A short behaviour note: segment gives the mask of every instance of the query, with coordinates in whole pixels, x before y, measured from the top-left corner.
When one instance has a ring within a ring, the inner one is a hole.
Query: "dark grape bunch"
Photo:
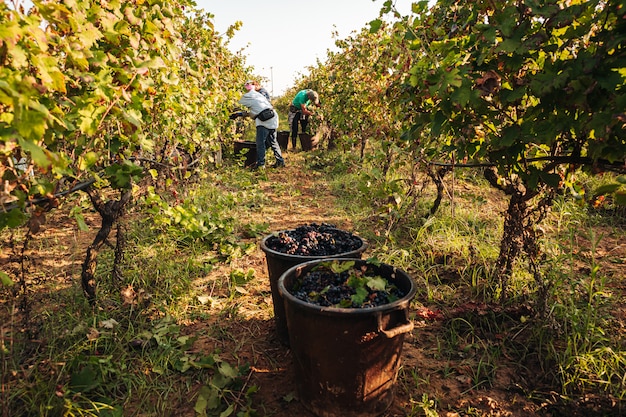
[[[340,273],[336,273],[329,270],[314,270],[308,272],[295,281],[290,293],[297,298],[308,303],[326,307],[359,308],[371,308],[387,304],[405,296],[406,294],[394,285],[390,285],[386,290],[372,290],[371,288],[361,287],[367,291],[367,294],[362,301],[356,302],[353,296],[357,293],[357,289],[348,284],[348,278],[352,275],[352,271],[345,271]]]
[[[287,254],[303,256],[330,256],[354,251],[362,246],[362,240],[357,236],[346,231],[338,229],[334,225],[325,223],[320,224],[313,223],[300,226],[294,229],[279,232],[277,235],[269,237],[266,241],[266,246],[275,251]]]

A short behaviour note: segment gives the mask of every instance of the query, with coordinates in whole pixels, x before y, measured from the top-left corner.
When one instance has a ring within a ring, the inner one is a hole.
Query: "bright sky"
[[[369,22],[377,18],[385,0],[326,0],[302,1],[277,0],[196,0],[197,7],[214,15],[215,28],[218,32],[222,32],[239,19],[243,24],[230,43],[231,51],[236,52],[245,47],[243,54],[247,56],[246,63],[255,68],[255,74],[268,80],[264,86],[274,96],[279,96],[292,86],[300,74],[307,74],[307,66],[315,66],[318,60],[325,61],[327,49],[336,50],[332,34],[336,31],[339,39],[347,38],[352,32],[368,26]],[[394,0],[396,7],[403,16],[410,13],[412,0]]]

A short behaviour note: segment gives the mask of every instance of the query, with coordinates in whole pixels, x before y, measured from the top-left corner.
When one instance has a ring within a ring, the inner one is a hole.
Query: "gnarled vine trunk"
[[[502,299],[506,299],[506,294],[509,280],[512,275],[514,263],[524,246],[524,220],[527,216],[528,206],[526,193],[517,186],[512,186],[508,208],[505,215],[503,233],[500,245],[500,251],[495,266],[495,275],[499,280]]]
[[[535,300],[535,311],[541,319],[547,318],[548,310],[548,294],[552,283],[546,279],[540,265],[545,256],[541,250],[536,226],[544,220],[548,213],[554,197],[554,190],[546,190],[541,193],[542,197],[534,204],[530,203],[532,199],[540,195],[540,191],[528,189],[519,179],[505,180],[499,178],[494,168],[485,169],[484,175],[491,185],[503,191],[510,196],[509,205],[505,215],[504,226],[499,255],[495,265],[494,273],[498,281],[502,301],[506,300],[508,284],[513,272],[514,263],[522,253],[526,255],[529,270],[533,276],[537,289]]]
[[[446,174],[450,172],[454,168],[451,166],[443,166],[436,170],[433,166],[429,166],[427,171],[427,175],[431,178],[435,185],[437,190],[437,195],[430,210],[430,214],[433,215],[437,212],[443,198],[445,187],[443,180]]]
[[[132,196],[132,192],[128,190],[123,191],[119,200],[111,200],[103,203],[99,196],[90,188],[86,190],[90,198],[95,209],[100,215],[102,219],[101,227],[92,243],[87,249],[86,257],[82,266],[81,281],[83,290],[90,303],[94,303],[96,299],[96,289],[97,285],[95,277],[95,273],[97,264],[97,256],[103,245],[107,243],[107,239],[115,223],[123,214],[125,206],[130,200]],[[118,226],[118,232],[115,262],[121,261],[123,251],[122,246],[125,239],[119,234],[123,229]],[[119,271],[118,266],[114,266],[114,275],[118,278]]]

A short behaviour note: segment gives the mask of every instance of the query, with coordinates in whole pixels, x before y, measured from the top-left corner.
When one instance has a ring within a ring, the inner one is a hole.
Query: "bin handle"
[[[407,310],[404,310],[406,323],[402,323],[395,327],[387,330],[383,329],[382,318],[382,313],[378,313],[377,316],[378,332],[383,334],[386,338],[391,339],[401,334],[411,332],[414,328],[414,323],[409,319]]]

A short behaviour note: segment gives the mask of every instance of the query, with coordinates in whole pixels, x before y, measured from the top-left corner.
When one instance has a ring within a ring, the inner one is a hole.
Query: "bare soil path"
[[[238,297],[240,305],[239,315],[225,320],[219,317],[219,325],[228,338],[219,340],[213,337],[200,338],[195,348],[209,353],[217,348],[240,363],[250,363],[252,371],[248,384],[259,387],[253,398],[260,416],[289,417],[312,415],[298,402],[294,379],[291,351],[279,342],[272,315],[270,285],[264,253],[258,248],[254,253],[233,264],[231,268],[254,269],[256,280],[249,288],[249,293]],[[431,399],[438,399],[439,416],[453,417],[461,415],[454,411],[446,411],[460,408],[482,410],[482,416],[534,416],[537,405],[526,399],[523,393],[515,388],[515,375],[504,367],[497,379],[497,386],[477,391],[472,389],[471,370],[463,369],[461,356],[455,365],[436,359],[441,322],[419,316],[420,311],[416,311],[415,330],[405,338],[401,369],[394,400],[384,417],[418,416],[425,415],[414,399],[422,400],[422,394],[429,393]],[[271,201],[263,210],[263,216],[269,222],[271,231],[290,229],[306,223],[332,223],[345,230],[352,230],[352,223],[335,209],[335,197],[329,192],[330,188],[320,173],[302,170],[302,154],[287,154],[288,166],[284,169],[267,171],[267,180],[259,184]],[[206,328],[215,325],[209,322],[198,322],[189,325],[188,332],[197,334],[208,333]],[[215,271],[216,274],[225,274],[229,271]],[[457,376],[446,375],[446,369]]]

